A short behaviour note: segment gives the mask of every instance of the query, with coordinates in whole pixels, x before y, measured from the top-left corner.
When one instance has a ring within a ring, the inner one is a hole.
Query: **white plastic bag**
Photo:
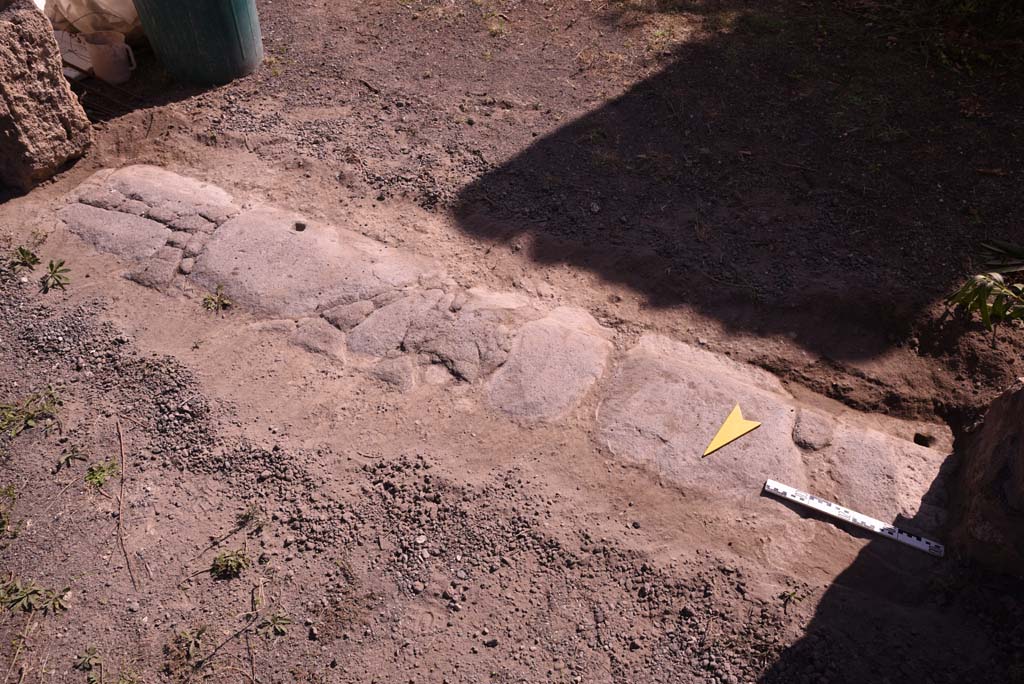
[[[132,0],[45,0],[45,13],[55,28],[73,33],[91,33],[103,31],[114,31],[124,34],[131,40],[142,36],[141,23]]]

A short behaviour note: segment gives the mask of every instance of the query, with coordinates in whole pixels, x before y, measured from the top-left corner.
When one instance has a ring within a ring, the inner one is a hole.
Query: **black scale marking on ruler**
[[[862,528],[939,557],[944,556],[944,545],[907,532],[894,526],[864,515],[834,503],[772,480],[766,480],[764,487],[765,491],[776,496],[795,502],[817,511],[848,522]]]

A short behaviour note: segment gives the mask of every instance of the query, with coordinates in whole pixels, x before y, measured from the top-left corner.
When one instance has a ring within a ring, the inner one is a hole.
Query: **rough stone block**
[[[406,355],[394,358],[381,360],[370,371],[372,375],[386,384],[403,393],[413,388],[416,384],[415,365]]]
[[[509,414],[519,418],[549,420],[562,416],[578,403],[590,388],[603,374],[613,346],[607,338],[611,333],[603,328],[584,310],[562,307],[543,318],[523,325],[512,345],[508,360],[494,375],[489,386],[488,397],[491,404]]]
[[[962,460],[958,474],[960,500],[955,508],[952,540],[962,553],[999,572],[1024,577],[1024,380],[1018,380],[1015,385],[994,401],[987,412],[981,429],[971,437],[961,456]]]
[[[341,304],[370,299],[386,291],[412,285],[431,262],[383,245],[353,232],[319,224],[293,213],[263,206],[245,211],[217,228],[197,259],[191,278],[208,290],[222,284],[227,295],[239,305],[265,315],[298,317],[311,315]],[[306,224],[306,230],[295,231],[296,223]]]
[[[344,363],[345,359],[345,335],[320,318],[309,318],[301,321],[289,339],[291,343],[307,351],[324,355],[336,361]]]
[[[26,192],[32,185],[57,173],[66,163],[83,155],[91,143],[91,126],[84,111],[63,75],[61,56],[50,23],[31,0],[14,0],[8,3],[0,1],[0,182]]]
[[[129,214],[107,210],[79,203],[73,203],[58,211],[58,217],[65,223],[69,230],[101,251],[112,253],[125,258],[136,260],[151,256],[166,243],[171,231],[159,223]]]
[[[347,331],[358,325],[374,311],[375,307],[373,303],[369,301],[361,301],[348,304],[343,304],[324,311],[322,315],[326,320],[340,330]]]
[[[161,290],[171,284],[178,270],[182,255],[182,250],[172,247],[166,246],[161,248],[152,256],[139,262],[137,266],[126,273],[125,277],[141,285],[155,289]]]

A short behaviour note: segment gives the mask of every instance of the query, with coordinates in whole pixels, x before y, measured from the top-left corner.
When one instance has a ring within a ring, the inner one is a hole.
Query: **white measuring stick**
[[[887,537],[940,558],[945,554],[943,545],[910,533],[876,519],[866,516],[834,503],[772,480],[767,480],[763,488],[766,492],[795,502],[825,514],[848,522],[856,526]]]

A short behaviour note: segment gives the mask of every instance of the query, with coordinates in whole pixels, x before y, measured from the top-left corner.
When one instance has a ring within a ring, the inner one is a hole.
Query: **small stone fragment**
[[[345,335],[320,318],[309,318],[301,321],[296,329],[289,339],[291,343],[307,351],[323,355],[343,363],[345,359]]]
[[[96,186],[89,186],[78,192],[78,201],[84,204],[102,209],[117,210],[126,200],[123,194],[115,190],[108,188]]]
[[[160,223],[169,224],[177,218],[178,210],[182,208],[180,203],[164,203],[157,206],[150,208],[147,217]]]
[[[175,230],[171,232],[167,240],[167,244],[174,247],[183,249],[191,237],[190,233]]]
[[[180,215],[170,222],[170,227],[176,230],[183,231],[190,233],[211,233],[216,228],[215,224],[197,214]]]
[[[370,371],[373,376],[401,392],[405,392],[415,387],[415,367],[412,361],[406,356],[401,356],[395,358],[385,359],[377,363]]]
[[[347,332],[359,324],[374,311],[375,307],[373,303],[369,301],[361,301],[348,304],[343,304],[324,311],[322,315],[326,320],[340,330]]]
[[[832,443],[835,420],[820,412],[812,409],[800,408],[797,414],[793,430],[793,440],[796,445],[805,449],[815,451],[826,448]]]
[[[208,236],[203,233],[196,233],[191,235],[184,247],[184,255],[187,257],[196,257],[202,250],[206,243]]]
[[[149,211],[149,206],[141,201],[133,199],[127,199],[116,209],[122,212],[145,218]]]
[[[160,290],[171,284],[181,262],[182,250],[172,247],[166,246],[158,250],[156,254],[140,262],[137,266],[126,273],[125,277],[141,285],[155,289]]]

